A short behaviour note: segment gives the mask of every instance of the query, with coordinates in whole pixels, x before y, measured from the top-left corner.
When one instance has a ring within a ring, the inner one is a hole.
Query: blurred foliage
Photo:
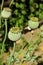
[[[42,20],[43,18],[43,4],[40,4],[39,7],[39,19]]]
[[[40,4],[36,2],[34,1],[36,0],[31,0],[27,1],[27,2],[26,4],[26,0],[21,0],[19,3],[19,0],[16,1],[12,2],[11,8],[12,8],[13,13],[11,18],[10,19],[10,25],[13,26],[17,26],[21,29],[23,30],[23,29],[27,24],[28,26],[28,21],[27,23],[28,19],[29,19],[34,16],[38,17],[40,21],[41,20],[43,19],[43,4],[41,2]]]
[[[19,2],[14,2],[13,1],[12,6],[11,9],[13,7],[12,11],[13,9],[13,13],[14,17],[13,15],[10,19],[10,25],[13,26],[11,25],[16,26],[17,26],[21,29],[22,29],[26,26],[24,25],[27,20],[26,18],[27,14],[27,12],[26,5],[27,7],[25,0],[21,0],[19,4]],[[15,5],[15,9],[14,7]]]
[[[27,26],[28,25],[28,21],[31,17],[35,16],[39,18],[39,20],[42,20],[43,19],[43,4],[42,3],[37,3],[37,2],[35,2],[35,0],[28,0],[27,2],[26,0],[17,0],[12,2],[10,7],[12,9],[12,16],[10,17],[10,19],[8,19],[8,32],[10,27],[15,26],[15,27],[19,27],[20,28],[20,31],[22,29],[23,30],[25,26]],[[2,25],[1,26],[2,26],[2,28],[0,27],[0,32],[2,34],[2,38],[4,38],[4,34],[6,33],[4,31],[5,31],[5,24],[4,24],[4,19],[1,19],[2,22],[1,23]],[[5,49],[2,50],[6,51],[6,49],[8,50],[8,49],[11,45],[10,43],[12,43],[12,42],[9,42],[9,40],[7,39],[7,42],[5,43]],[[1,53],[1,49],[2,49],[2,41],[0,41],[0,53]],[[24,42],[28,43],[26,40],[23,39]],[[21,46],[18,46],[18,48],[21,48]],[[0,61],[0,65],[2,65],[1,61]],[[1,12],[0,12],[0,15],[1,15]],[[1,39],[1,36],[0,36],[0,39]],[[34,56],[32,60],[34,59]],[[31,47],[31,45],[30,46]],[[5,7],[6,7],[6,6]],[[0,9],[1,9],[1,8]],[[0,11],[1,11],[1,10]],[[4,31],[3,30],[4,30]],[[3,40],[3,39],[2,39]]]
[[[42,20],[43,18],[43,3],[39,3],[33,2],[36,0],[30,0],[30,15],[27,17],[29,18],[33,16],[35,16],[39,18],[39,20]]]

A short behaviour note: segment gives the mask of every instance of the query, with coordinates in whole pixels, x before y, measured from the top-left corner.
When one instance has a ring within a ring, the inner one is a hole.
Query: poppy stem
[[[6,29],[5,36],[3,42],[1,54],[4,52],[4,44],[6,40],[7,36],[7,19],[5,19],[5,31]]]
[[[10,7],[14,1],[15,0],[12,0],[9,6]]]
[[[4,2],[4,0],[2,0],[2,5],[1,3],[0,11],[2,11]],[[1,12],[0,14],[0,29],[1,27]]]
[[[14,55],[15,49],[16,42],[14,42],[13,53]]]
[[[1,9],[2,12],[4,1],[5,0],[2,0]]]
[[[14,61],[14,57],[15,47],[16,42],[14,42],[14,44],[13,51],[7,59],[7,63],[8,65],[12,65],[13,61]]]

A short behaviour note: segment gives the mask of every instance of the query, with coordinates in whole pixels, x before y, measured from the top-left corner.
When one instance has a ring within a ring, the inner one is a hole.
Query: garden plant
[[[34,0],[1,0],[0,3],[0,65],[39,65],[39,63],[43,62],[43,4],[41,0],[40,1]]]

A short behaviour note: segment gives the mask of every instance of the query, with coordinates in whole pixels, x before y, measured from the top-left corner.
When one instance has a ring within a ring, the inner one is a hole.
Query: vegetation
[[[43,42],[43,22],[40,28],[40,32],[36,35],[38,37],[34,39],[32,38],[35,37],[34,34],[34,32],[35,34],[34,29],[33,32],[31,32],[32,30],[30,31],[27,31],[29,33],[30,32],[31,33],[30,39],[29,37],[28,42],[23,35],[24,34],[25,35],[27,35],[23,33],[22,34],[23,30],[26,34],[25,30],[26,27],[30,27],[28,26],[28,22],[30,21],[30,19],[33,21],[35,21],[34,25],[33,26],[31,22],[30,22],[31,26],[31,27],[35,27],[37,24],[36,23],[38,22],[38,23],[37,29],[39,25],[40,27],[38,20],[39,21],[42,21],[43,19],[43,4],[41,3],[36,2],[38,1],[32,0],[27,0],[29,1],[23,0],[18,1],[20,0],[11,0],[10,4],[7,5],[9,6],[4,6],[5,0],[1,0],[3,1],[0,3],[0,65],[4,65],[5,62],[5,64],[6,65],[6,64],[9,65],[13,65],[13,63],[17,63],[14,65],[25,65],[24,61],[25,62],[26,61],[31,63],[32,61],[32,63],[36,61],[37,63],[37,61],[42,55],[43,54],[35,55],[36,50],[38,50],[38,47],[41,42]],[[7,58],[6,56],[6,61],[4,62],[2,61],[3,59],[3,54],[6,53],[7,54],[8,52]],[[21,39],[20,44],[17,44],[17,42],[20,38],[20,41]],[[12,51],[11,53],[9,50],[9,49]],[[43,46],[41,49],[43,50]],[[22,40],[22,44],[21,42]],[[36,28],[35,29],[36,31]]]

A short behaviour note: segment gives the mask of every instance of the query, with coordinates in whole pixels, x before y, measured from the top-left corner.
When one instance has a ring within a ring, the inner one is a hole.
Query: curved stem
[[[10,7],[14,1],[15,0],[12,0],[9,6]]]
[[[6,29],[5,36],[3,42],[1,54],[4,52],[4,44],[6,40],[7,34],[7,19],[5,19],[5,31]]]
[[[2,0],[1,10],[1,12],[3,7],[4,1],[5,0]]]
[[[3,6],[4,2],[4,0],[2,0],[1,9],[0,10],[2,11]],[[0,14],[0,29],[1,27],[1,13]]]

